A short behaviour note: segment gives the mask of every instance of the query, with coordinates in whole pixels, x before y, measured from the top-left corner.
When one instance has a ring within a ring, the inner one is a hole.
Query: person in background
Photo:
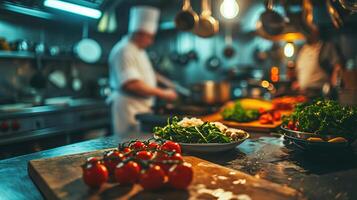
[[[292,89],[297,90],[311,98],[322,96],[322,93],[328,93],[329,88],[339,86],[339,77],[342,72],[342,60],[340,55],[336,48],[336,46],[331,42],[322,41],[319,36],[319,31],[315,31],[310,34],[306,36],[307,40],[306,42],[300,50],[297,56],[296,65],[296,71],[297,81],[293,82]]]
[[[128,34],[121,39],[112,49],[109,56],[110,78],[110,86],[113,92],[108,100],[111,104],[112,114],[112,122],[115,133],[123,134],[129,131],[133,131],[137,130],[137,123],[135,119],[135,115],[141,113],[150,112],[154,101],[154,97],[170,101],[176,100],[177,96],[174,90],[161,88],[157,87],[157,78],[145,49],[151,45],[154,41],[154,37],[156,33],[160,13],[158,9],[150,6],[136,6],[130,10]]]

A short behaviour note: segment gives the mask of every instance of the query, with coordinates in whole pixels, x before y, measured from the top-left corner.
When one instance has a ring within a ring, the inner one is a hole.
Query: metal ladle
[[[211,14],[211,2],[208,0],[202,0],[202,9],[197,26],[196,26],[194,31],[196,35],[200,36],[205,38],[210,37],[216,34],[219,30],[219,23]]]
[[[175,18],[175,22],[176,28],[180,30],[187,31],[191,30],[196,26],[199,19],[199,17],[196,12],[194,12],[191,6],[190,1],[191,0],[184,0],[182,10],[177,14]]]

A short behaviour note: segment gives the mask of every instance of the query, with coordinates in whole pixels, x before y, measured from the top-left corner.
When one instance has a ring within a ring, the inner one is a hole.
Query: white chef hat
[[[157,30],[160,12],[161,11],[157,8],[149,6],[136,6],[131,8],[130,12],[129,21],[129,33],[135,32],[138,31],[144,31],[148,33],[155,34]]]

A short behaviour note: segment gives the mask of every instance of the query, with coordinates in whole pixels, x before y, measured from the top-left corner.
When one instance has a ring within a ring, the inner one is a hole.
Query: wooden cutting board
[[[91,152],[85,153],[45,159],[35,160],[30,161],[28,165],[28,171],[30,176],[46,199],[109,199],[168,199],[172,200],[181,199],[216,199],[219,197],[222,199],[238,199],[248,195],[251,199],[268,200],[304,199],[299,192],[291,188],[256,178],[247,174],[234,170],[191,156],[185,156],[184,160],[192,164],[194,172],[194,178],[192,183],[187,190],[175,190],[170,188],[166,188],[156,191],[145,191],[138,185],[124,187],[114,183],[107,183],[98,190],[94,190],[87,187],[82,180],[82,173],[80,165],[84,162],[87,157],[94,156],[101,156],[105,150]]]
[[[222,107],[218,112],[210,115],[203,116],[199,117],[204,121],[213,122],[220,122],[231,128],[237,128],[242,129],[246,131],[259,132],[270,132],[275,129],[279,127],[282,123],[282,121],[276,121],[272,124],[261,124],[258,120],[250,122],[240,122],[224,120],[221,114],[220,113],[226,108],[233,107],[234,105],[234,101],[230,101],[223,106]],[[283,117],[284,114],[285,115],[290,115],[292,111],[285,111],[281,110],[283,111],[279,111]],[[259,104],[259,100],[255,100],[253,101],[258,101]],[[263,100],[260,101],[264,102]]]
[[[246,131],[261,132],[270,132],[275,129],[279,127],[282,123],[282,121],[276,121],[272,124],[262,124],[257,120],[258,121],[246,122],[242,122],[230,121],[224,120],[220,113],[215,113],[213,114],[201,117],[202,120],[205,121],[213,122],[217,121],[222,123],[227,126],[233,128],[237,128],[242,129]],[[292,112],[288,111],[286,113],[281,111],[282,115],[287,114]]]

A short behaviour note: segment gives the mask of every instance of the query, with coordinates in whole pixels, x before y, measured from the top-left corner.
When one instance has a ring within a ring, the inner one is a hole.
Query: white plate
[[[242,143],[247,139],[250,137],[249,133],[246,133],[246,136],[243,138],[237,141],[229,143],[179,143],[184,153],[189,152],[206,153],[210,153],[226,151],[234,149],[237,146]]]

